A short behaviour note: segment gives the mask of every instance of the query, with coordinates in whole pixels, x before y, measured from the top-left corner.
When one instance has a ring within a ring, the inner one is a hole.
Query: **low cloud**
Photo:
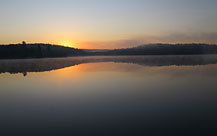
[[[181,33],[177,33],[161,36],[139,36],[131,38],[118,40],[114,41],[101,41],[85,42],[81,44],[85,47],[97,48],[102,49],[107,49],[124,48],[133,47],[144,44],[155,43],[200,43],[217,44],[217,32],[209,33],[201,32],[203,33],[187,33],[189,34]]]
[[[209,33],[201,32],[203,33],[199,33],[183,34],[182,33],[176,34],[171,34],[165,37],[161,37],[161,40],[164,40],[170,42],[188,42],[203,43],[217,43],[217,33]]]

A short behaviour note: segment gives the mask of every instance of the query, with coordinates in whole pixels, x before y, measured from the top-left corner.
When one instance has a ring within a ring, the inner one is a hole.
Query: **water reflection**
[[[1,133],[3,136],[12,135],[68,135],[85,136],[89,135],[100,136],[104,135],[113,136],[138,136],[149,135],[154,136],[173,135],[216,135],[217,119],[217,88],[216,84],[217,78],[217,64],[211,64],[215,62],[215,56],[203,56],[195,58],[191,65],[185,60],[182,64],[175,61],[172,63],[168,62],[159,56],[155,58],[131,57],[123,56],[121,57],[88,57],[68,58],[33,60],[10,60],[10,63],[16,64],[17,68],[23,68],[30,72],[27,77],[23,78],[18,74],[13,75],[6,73],[0,75],[0,84],[1,88],[0,93],[0,123]],[[177,60],[171,56],[164,56],[171,60]],[[4,60],[6,65],[9,61]],[[183,59],[181,55],[178,60]],[[50,72],[39,72],[46,70]],[[34,69],[37,73],[32,72]]]
[[[81,57],[61,58],[39,59],[14,60],[0,60],[0,73],[8,73],[6,72],[13,74],[19,73],[23,73],[24,76],[27,76],[27,72],[38,72],[49,71],[63,68],[81,64],[84,63],[105,62],[130,63],[149,66],[171,66],[169,65],[184,66],[182,65],[189,66],[199,65],[216,64],[217,62],[217,55],[184,55],[186,56],[181,55],[171,56],[173,55],[169,56],[109,56],[87,57]]]

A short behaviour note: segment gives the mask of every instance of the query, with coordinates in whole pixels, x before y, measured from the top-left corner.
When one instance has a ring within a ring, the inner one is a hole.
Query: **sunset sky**
[[[0,0],[0,44],[19,43],[24,40],[28,43],[44,43],[59,44],[79,48],[87,48],[92,49],[96,48],[101,49],[105,49],[131,47],[146,43],[187,43],[192,42],[213,43],[217,43],[217,0]]]

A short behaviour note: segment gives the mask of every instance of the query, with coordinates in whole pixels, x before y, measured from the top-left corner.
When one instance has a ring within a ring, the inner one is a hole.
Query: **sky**
[[[142,44],[153,43],[211,43],[217,44],[217,0],[0,0],[0,44],[18,43],[25,41],[28,43],[45,43],[58,44],[77,48],[96,49],[103,49],[124,48],[137,46]]]

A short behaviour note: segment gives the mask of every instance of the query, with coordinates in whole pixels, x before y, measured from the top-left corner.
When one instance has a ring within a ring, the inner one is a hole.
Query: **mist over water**
[[[217,78],[217,59],[216,55],[194,55],[192,56],[145,56],[85,57],[42,59],[10,60],[1,60],[0,63],[0,108],[0,126],[2,135],[87,135],[146,135],[216,135],[217,122],[216,118],[217,112],[217,88],[216,84]]]
[[[24,76],[28,75],[27,74],[27,72],[39,72],[50,71],[68,67],[77,65],[85,63],[106,62],[127,63],[137,64],[147,66],[169,66],[173,65],[178,66],[192,66],[199,65],[216,64],[217,62],[217,55],[152,55],[148,56],[148,55],[143,56],[138,55],[136,56],[98,56],[78,57],[56,58],[33,59],[24,59],[0,60],[0,74],[3,73],[12,73],[10,74],[23,73]]]

